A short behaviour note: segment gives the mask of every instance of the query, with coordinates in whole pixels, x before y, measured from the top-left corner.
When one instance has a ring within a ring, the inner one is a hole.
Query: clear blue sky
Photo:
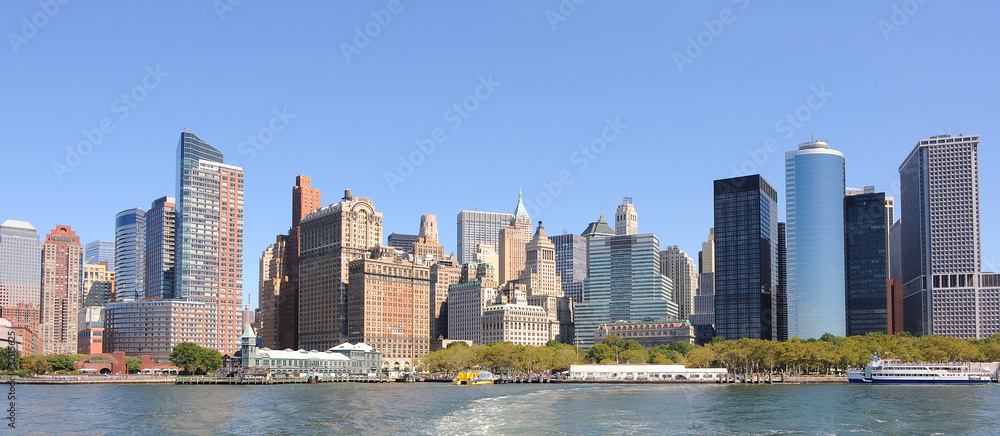
[[[848,186],[872,185],[895,194],[898,166],[919,139],[942,133],[980,134],[983,259],[999,264],[997,147],[1000,88],[997,79],[1000,5],[993,2],[917,1],[781,2],[715,0],[703,2],[587,1],[570,10],[571,0],[529,2],[405,1],[323,2],[244,2],[231,8],[207,2],[70,2],[48,12],[35,1],[0,2],[0,26],[7,44],[0,48],[0,85],[3,97],[0,217],[27,220],[45,234],[58,223],[71,224],[84,241],[113,238],[114,214],[175,192],[175,146],[184,127],[225,153],[227,163],[241,164],[246,171],[245,300],[256,306],[257,257],[290,222],[290,191],[296,174],[307,174],[324,193],[324,205],[340,199],[344,188],[373,199],[385,217],[385,232],[416,233],[420,214],[437,214],[446,251],[455,251],[455,214],[464,209],[513,212],[519,187],[533,201],[532,220],[543,220],[549,233],[579,232],[604,209],[610,216],[623,196],[633,196],[642,232],[656,232],[663,246],[678,245],[695,257],[712,223],[712,180],[731,176],[742,167],[763,174],[784,195],[783,154],[814,134],[846,154]],[[66,147],[75,147],[103,122],[106,133],[86,156],[68,161]],[[412,156],[419,165],[399,175],[399,158]],[[415,142],[438,136],[431,154],[421,151]],[[247,136],[263,138],[252,156]],[[559,195],[547,202],[545,183]],[[376,36],[359,39],[356,28]]]

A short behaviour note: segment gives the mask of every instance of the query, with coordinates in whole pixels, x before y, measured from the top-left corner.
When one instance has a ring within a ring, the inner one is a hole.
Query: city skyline
[[[764,5],[725,2],[693,5],[650,5],[642,17],[630,8],[588,3],[553,25],[545,15],[556,5],[421,5],[406,3],[380,34],[347,61],[342,50],[385,4],[313,5],[308,15],[275,5],[241,6],[220,16],[208,7],[145,5],[64,7],[25,44],[6,48],[8,95],[24,106],[9,118],[2,146],[18,164],[0,180],[20,189],[0,193],[0,219],[25,220],[41,230],[70,224],[83,241],[113,240],[113,213],[174,193],[173,154],[177,132],[187,127],[245,169],[248,178],[243,277],[245,302],[256,307],[257,254],[287,229],[288,186],[297,174],[311,174],[317,187],[335,193],[350,188],[373,199],[385,213],[385,233],[412,233],[419,215],[436,214],[445,253],[457,252],[452,217],[464,209],[510,213],[513,192],[521,188],[532,219],[546,221],[549,234],[576,233],[602,211],[611,218],[621,196],[630,196],[643,219],[641,231],[659,235],[662,249],[674,245],[695,254],[712,223],[711,180],[758,173],[777,185],[783,177],[782,156],[815,133],[846,155],[847,187],[873,186],[899,199],[897,166],[917,141],[942,133],[982,135],[981,166],[988,169],[1000,158],[991,144],[999,90],[988,76],[998,56],[985,45],[996,31],[982,21],[989,13],[960,3],[923,5],[902,28],[884,34],[877,23],[891,20],[891,5],[864,5],[846,12],[832,5]],[[992,227],[999,176],[985,170],[981,175],[983,270],[1000,270],[1000,231]],[[294,47],[309,34],[292,28],[276,37],[252,34],[263,23],[293,14],[306,30],[314,20],[330,20],[319,39],[329,42],[322,53],[305,55]],[[957,71],[923,67],[929,53],[976,59],[986,67]],[[476,166],[481,174],[497,174],[497,179],[428,199],[421,194],[454,183]],[[737,17],[693,58],[686,50],[727,9]],[[21,31],[18,18],[40,11],[35,3],[1,5],[11,33]],[[186,19],[198,32],[165,43],[158,36],[175,19]],[[198,47],[201,37],[225,43],[241,41],[229,58]],[[118,33],[89,35],[85,29],[120,22],[124,13],[134,18]],[[456,122],[444,119],[445,110],[468,103],[478,108]],[[401,175],[399,157],[414,154],[425,153],[411,175]],[[662,187],[629,175],[658,173],[664,184],[690,188],[663,193]],[[839,28],[825,36],[809,30],[812,16]],[[96,142],[83,156],[66,156],[80,141]],[[817,69],[802,68],[803,60],[838,59]],[[968,102],[956,107],[928,103],[957,96]],[[412,61],[434,66],[426,71],[403,68]],[[674,53],[692,58],[679,72]],[[401,183],[386,183],[386,172],[400,173]],[[110,187],[112,195],[90,195],[96,187]],[[510,21],[526,29],[521,35],[508,32]],[[779,192],[779,220],[784,220],[784,192]],[[598,137],[607,145],[599,152],[589,146]],[[477,35],[464,41],[453,36],[462,30]],[[113,131],[101,132],[103,118],[111,120]],[[317,67],[302,71],[300,55]],[[133,107],[116,99],[134,93]],[[545,195],[555,196],[550,207],[540,207]],[[64,164],[69,172],[56,172],[52,163]],[[334,170],[329,163],[355,162]],[[681,203],[689,213],[671,213]],[[749,65],[738,77],[729,71]],[[545,59],[540,72],[533,59]],[[217,71],[210,80],[200,71]]]

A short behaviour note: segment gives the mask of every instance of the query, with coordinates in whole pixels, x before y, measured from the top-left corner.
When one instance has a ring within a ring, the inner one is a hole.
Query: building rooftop
[[[602,211],[598,221],[589,224],[585,230],[580,235],[584,237],[601,236],[611,236],[615,235],[615,231],[609,226]]]
[[[25,221],[21,221],[9,219],[0,224],[0,227],[32,231],[36,231],[36,229],[29,223]]]

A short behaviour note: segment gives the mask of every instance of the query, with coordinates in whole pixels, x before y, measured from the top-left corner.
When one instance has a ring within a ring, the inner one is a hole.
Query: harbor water
[[[70,386],[16,385],[16,428],[28,434],[338,434],[406,435],[669,434],[717,435],[722,434],[995,434],[1000,433],[1000,386],[883,386],[838,384],[753,386],[741,385],[671,385],[517,384],[469,387],[438,383],[401,383],[379,384],[344,383],[330,384],[257,386],[95,385]]]

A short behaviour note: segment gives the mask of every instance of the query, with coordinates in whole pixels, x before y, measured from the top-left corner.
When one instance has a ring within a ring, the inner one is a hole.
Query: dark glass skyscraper
[[[727,339],[747,338],[773,340],[777,335],[777,300],[776,296],[778,253],[777,193],[771,185],[759,175],[748,176],[714,181],[715,265],[715,319],[717,335]]]
[[[176,216],[175,201],[173,197],[166,196],[153,201],[151,209],[145,214],[146,247],[145,262],[145,298],[156,298],[169,299],[174,298],[175,274],[176,230]]]
[[[779,221],[778,226],[778,281],[776,289],[777,295],[777,341],[788,341],[788,308],[787,285],[787,259],[786,236],[786,223]]]
[[[873,188],[866,188],[863,193],[848,193],[844,200],[845,212],[845,254],[846,312],[846,330],[848,336],[863,335],[872,332],[888,333],[888,317],[887,281],[889,277],[889,229],[894,220],[893,213],[893,199],[882,193],[875,193]]]

